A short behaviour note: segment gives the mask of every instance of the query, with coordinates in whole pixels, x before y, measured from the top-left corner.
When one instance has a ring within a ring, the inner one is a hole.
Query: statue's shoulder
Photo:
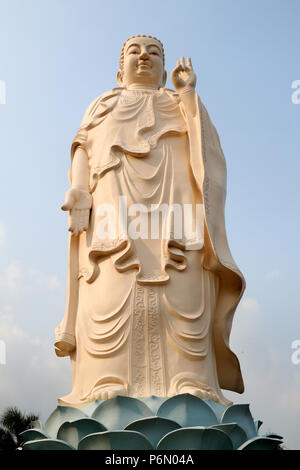
[[[178,93],[175,90],[167,88],[164,88],[164,93],[165,93],[172,99],[178,103],[180,102],[180,98]]]
[[[80,128],[87,128],[94,119],[96,117],[100,117],[104,116],[111,111],[117,102],[120,95],[123,89],[121,88],[115,88],[110,90],[103,93],[97,97],[90,103],[85,112]]]

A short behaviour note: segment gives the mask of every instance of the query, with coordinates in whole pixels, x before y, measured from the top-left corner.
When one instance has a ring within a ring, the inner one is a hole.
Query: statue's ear
[[[123,75],[120,69],[119,69],[117,73],[117,82],[120,87],[124,86],[123,85]]]
[[[162,87],[164,87],[166,83],[167,79],[167,74],[166,70],[164,70],[162,80]]]

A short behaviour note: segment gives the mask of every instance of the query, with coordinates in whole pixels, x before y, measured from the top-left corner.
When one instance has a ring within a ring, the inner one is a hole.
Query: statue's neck
[[[159,88],[157,86],[149,84],[131,84],[125,88],[127,88],[127,90],[158,90]]]

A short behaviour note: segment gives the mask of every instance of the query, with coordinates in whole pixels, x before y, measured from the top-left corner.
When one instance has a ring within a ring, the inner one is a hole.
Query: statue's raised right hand
[[[82,232],[87,230],[89,223],[89,217],[90,209],[92,205],[92,197],[88,191],[76,188],[70,188],[67,192],[65,198],[65,202],[61,208],[65,211],[69,211],[69,226],[68,230],[75,236]]]

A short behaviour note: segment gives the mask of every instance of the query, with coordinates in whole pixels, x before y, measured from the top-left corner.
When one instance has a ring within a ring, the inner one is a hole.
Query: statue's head
[[[159,88],[165,85],[167,75],[164,67],[165,63],[164,50],[163,45],[158,39],[151,36],[141,35],[136,35],[136,36],[129,38],[123,45],[120,58],[120,67],[117,76],[119,86],[127,88],[131,85],[144,85]]]

